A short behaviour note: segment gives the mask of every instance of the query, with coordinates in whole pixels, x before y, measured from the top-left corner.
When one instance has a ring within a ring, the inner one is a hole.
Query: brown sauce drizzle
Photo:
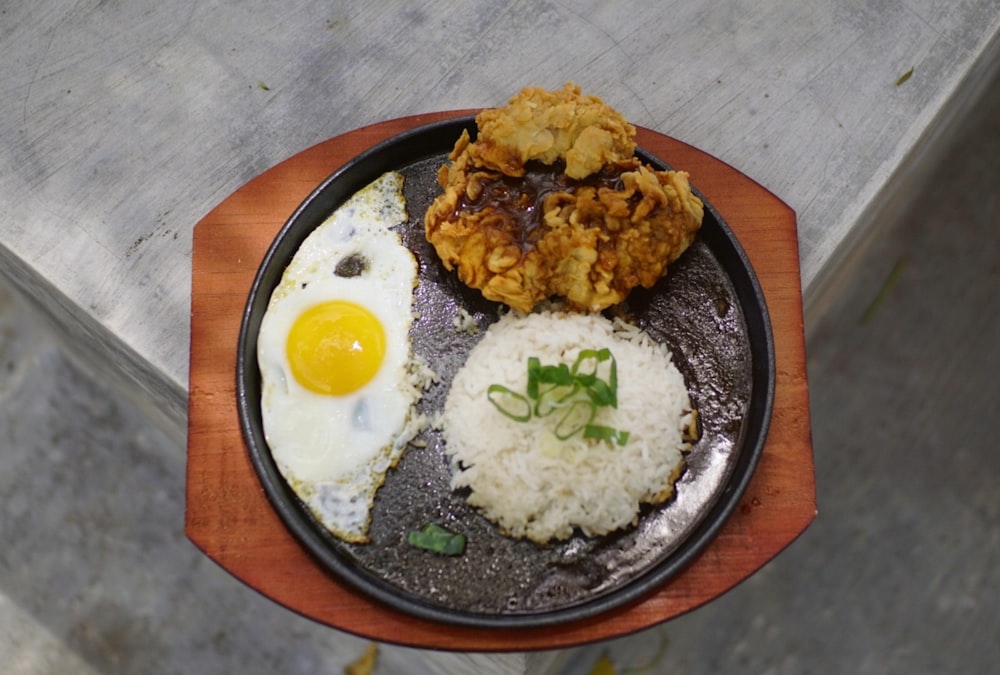
[[[481,182],[482,190],[474,200],[464,193],[457,206],[456,219],[462,212],[475,214],[488,209],[508,217],[511,227],[519,234],[522,247],[530,241],[532,231],[541,223],[543,203],[550,194],[561,192],[573,194],[582,187],[609,188],[616,191],[622,189],[621,174],[625,171],[617,167],[609,167],[582,180],[576,180],[565,176],[563,163],[548,165],[536,162],[526,164],[524,177],[514,177],[498,174]]]

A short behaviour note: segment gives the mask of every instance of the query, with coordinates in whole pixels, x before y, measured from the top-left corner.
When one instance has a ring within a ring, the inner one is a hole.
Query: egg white
[[[347,541],[366,542],[373,499],[389,468],[397,462],[407,444],[427,423],[414,409],[430,374],[411,352],[408,334],[413,320],[412,301],[417,279],[417,262],[396,233],[392,228],[407,220],[401,175],[391,171],[354,195],[305,239],[286,269],[262,318],[257,353],[262,382],[261,408],[265,438],[278,467],[290,486],[328,530]],[[375,314],[385,333],[387,351],[375,377],[355,392],[341,396],[320,395],[300,385],[292,374],[285,348],[288,332],[301,313],[315,305],[333,299],[352,302]],[[338,266],[346,260],[363,260],[364,270],[356,276],[337,276]]]

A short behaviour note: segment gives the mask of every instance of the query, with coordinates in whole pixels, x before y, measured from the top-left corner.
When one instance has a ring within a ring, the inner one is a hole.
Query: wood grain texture
[[[759,569],[804,531],[816,513],[795,214],[779,199],[730,166],[688,145],[641,127],[637,140],[642,147],[691,174],[693,183],[720,212],[741,241],[757,273],[767,301],[774,332],[777,373],[773,418],[763,455],[741,503],[712,544],[694,562],[664,586],[634,603],[590,619],[549,628],[513,630],[461,628],[415,619],[369,600],[327,572],[294,540],[271,507],[259,483],[244,446],[237,417],[235,383],[236,346],[243,308],[259,263],[277,231],[302,200],[335,169],[367,147],[415,126],[473,111],[458,111],[409,117],[368,126],[313,146],[254,178],[211,211],[195,228],[193,252],[186,531],[192,542],[227,571],[261,593],[299,613],[342,630],[382,641],[417,647],[474,651],[517,651],[563,647],[628,634],[666,620],[709,602]]]

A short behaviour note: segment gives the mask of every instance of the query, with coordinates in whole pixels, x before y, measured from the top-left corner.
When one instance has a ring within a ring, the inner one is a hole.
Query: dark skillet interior
[[[426,412],[441,409],[450,381],[488,325],[496,320],[498,307],[445,271],[423,235],[423,213],[440,190],[435,176],[464,127],[475,135],[474,118],[468,117],[418,128],[370,149],[326,180],[295,212],[276,237],[259,268],[244,312],[238,348],[237,391],[241,426],[253,465],[273,506],[296,537],[322,564],[347,583],[399,610],[422,618],[466,626],[516,628],[556,624],[591,616],[631,601],[659,586],[686,565],[710,542],[737,504],[761,453],[770,417],[774,384],[773,343],[766,308],[756,277],[733,233],[708,203],[698,239],[653,289],[634,292],[623,309],[627,316],[670,349],[700,413],[702,436],[688,456],[688,465],[672,502],[643,510],[637,526],[594,540],[579,535],[548,547],[505,538],[449,487],[449,472],[440,435],[432,429],[420,436],[427,446],[410,446],[377,495],[368,545],[354,545],[339,541],[317,523],[283,480],[264,441],[260,411],[260,377],[256,361],[257,333],[271,293],[302,240],[348,197],[389,169],[403,172],[409,220],[400,233],[419,261],[420,281],[414,297],[418,318],[410,333],[413,349],[424,356],[442,379],[419,403]],[[467,551],[462,557],[438,556],[406,545],[406,533],[433,521],[468,536]],[[457,332],[452,322],[460,305],[474,316],[482,330],[474,334]],[[664,162],[640,151],[643,161],[665,168]]]

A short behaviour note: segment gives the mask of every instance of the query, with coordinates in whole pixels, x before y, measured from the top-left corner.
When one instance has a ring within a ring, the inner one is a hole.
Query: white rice
[[[692,422],[691,404],[681,374],[671,362],[669,352],[638,329],[618,320],[610,321],[600,316],[547,312],[525,315],[510,312],[489,328],[453,380],[440,422],[452,468],[452,488],[471,488],[468,500],[511,537],[524,537],[540,543],[570,537],[576,527],[588,536],[599,536],[636,523],[641,503],[662,503],[673,494],[673,484],[683,469],[684,431]],[[594,423],[630,432],[625,446],[576,436],[560,441],[553,433],[555,415],[520,423],[500,413],[486,395],[491,384],[501,384],[518,393],[526,390],[528,357],[537,356],[542,364],[573,363],[580,350],[610,348],[618,367],[618,408],[600,407]]]

